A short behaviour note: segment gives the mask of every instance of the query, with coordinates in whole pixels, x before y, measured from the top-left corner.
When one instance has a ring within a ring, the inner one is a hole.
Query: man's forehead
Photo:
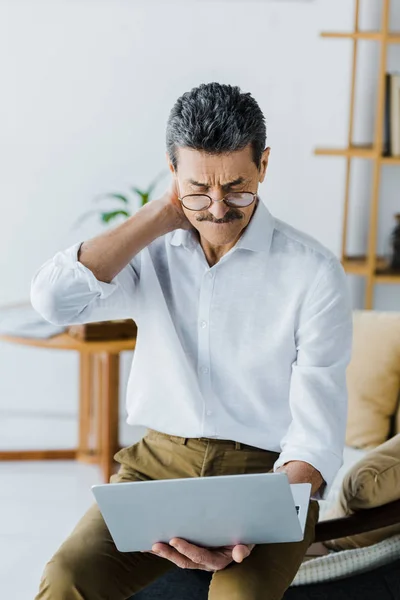
[[[220,181],[219,183],[222,187],[226,187],[230,186],[231,187],[242,184],[248,181],[248,177],[243,176],[239,176],[235,178],[229,178],[225,181]],[[206,178],[201,178],[195,179],[191,177],[186,178],[188,179],[184,179],[184,182],[190,185],[198,187],[206,187],[210,185],[210,181]]]
[[[182,185],[196,189],[203,189],[217,186],[226,189],[237,186],[250,184],[256,175],[257,169],[248,147],[234,152],[226,153],[216,153],[212,154],[199,150],[184,147],[179,148],[177,174]]]

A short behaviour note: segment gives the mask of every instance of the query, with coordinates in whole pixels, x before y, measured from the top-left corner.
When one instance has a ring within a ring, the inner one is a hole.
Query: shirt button
[[[203,366],[203,367],[200,368],[201,373],[206,374],[210,371],[209,370],[208,367]]]
[[[207,416],[211,416],[212,415],[212,411],[211,410],[207,410],[206,413]]]
[[[213,272],[209,272],[208,276],[211,280],[214,276],[214,273]]]
[[[203,328],[203,329],[207,327],[207,322],[205,321],[201,321],[201,328]]]

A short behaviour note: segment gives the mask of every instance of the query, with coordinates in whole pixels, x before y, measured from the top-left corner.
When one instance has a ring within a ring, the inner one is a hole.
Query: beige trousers
[[[117,550],[98,508],[93,505],[46,566],[36,600],[126,600],[176,565],[161,557],[148,553],[122,553]],[[133,446],[121,450],[114,458],[121,464],[118,474],[112,476],[111,481],[116,482],[270,472],[277,457],[277,453],[259,449],[230,441],[201,438],[184,438],[172,436],[149,430],[146,436]],[[311,501],[309,509],[304,540],[296,543],[257,545],[249,556],[241,563],[232,563],[225,568],[213,574],[208,596],[209,600],[280,600],[293,579],[313,538],[319,510],[317,502]]]

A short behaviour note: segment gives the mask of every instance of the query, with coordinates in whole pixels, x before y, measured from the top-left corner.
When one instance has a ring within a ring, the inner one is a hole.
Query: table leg
[[[104,386],[104,381],[102,363],[102,355],[93,355],[94,365],[94,373],[95,395],[95,401],[94,406],[95,410],[96,442],[96,446],[98,458],[98,462],[101,462],[103,437],[103,408]]]
[[[119,399],[119,355],[105,353],[101,355],[101,365],[102,377],[101,410],[102,432],[100,445],[101,449],[101,456],[100,463],[102,470],[104,481],[108,482],[113,470],[113,457],[118,449],[118,441]]]
[[[80,352],[80,381],[79,404],[79,430],[78,451],[77,455],[78,459],[84,462],[89,461],[93,454],[90,441],[92,422],[92,396],[93,374],[93,359],[89,353]]]

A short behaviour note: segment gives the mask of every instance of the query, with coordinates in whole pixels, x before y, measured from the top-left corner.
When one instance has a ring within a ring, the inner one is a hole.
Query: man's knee
[[[217,578],[211,582],[208,596],[210,600],[281,600],[283,592],[279,591],[269,582],[260,583],[257,577],[247,577],[249,578],[237,579],[235,578],[231,580],[227,578],[221,581],[221,578]]]
[[[61,556],[56,556],[48,562],[44,570],[40,585],[39,593],[35,600],[86,600],[78,591],[76,576],[73,569],[63,560]]]

